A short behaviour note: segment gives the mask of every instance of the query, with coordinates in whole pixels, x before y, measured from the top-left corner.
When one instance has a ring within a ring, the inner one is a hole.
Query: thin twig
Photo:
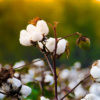
[[[72,34],[71,34],[67,36],[60,38],[59,40],[72,36],[78,34],[76,35],[81,35],[81,34],[77,32]]]
[[[46,54],[44,55],[46,59],[51,70],[54,76],[54,71],[51,65],[47,55]]]
[[[28,64],[23,65],[16,68],[13,69],[18,69],[26,66],[34,63],[42,60],[46,58],[41,58],[41,59],[34,61]]]
[[[72,92],[75,90],[73,89],[75,89],[88,78],[91,76],[90,74],[82,80],[70,91],[63,97],[59,100],[62,100]]]

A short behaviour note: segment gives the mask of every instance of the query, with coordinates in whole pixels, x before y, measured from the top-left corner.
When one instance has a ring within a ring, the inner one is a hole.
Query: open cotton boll
[[[43,33],[41,34],[47,35],[49,33],[49,29],[46,22],[43,20],[39,20],[37,23],[36,27]]]
[[[81,85],[80,85],[74,90],[75,98],[78,99],[79,99],[85,96],[87,92],[85,91]]]
[[[41,95],[40,100],[49,100],[49,99],[42,96]]]
[[[95,83],[91,85],[89,89],[89,92],[94,94],[98,96],[99,98],[100,96],[100,84],[96,83]]]
[[[18,61],[20,62],[16,62],[14,66],[13,67],[13,68],[17,68],[21,66],[25,65],[25,62],[23,61]],[[20,69],[21,68],[19,68],[19,69]]]
[[[96,80],[94,81],[100,82],[100,68],[96,67],[98,66],[93,66],[90,71],[91,76]]]
[[[80,100],[99,100],[97,96],[94,94],[88,94],[82,99]]]
[[[45,65],[43,60],[39,59],[36,59],[31,62],[34,62],[33,64],[36,66],[41,67]],[[35,61],[36,61],[37,62],[35,62]]]
[[[22,30],[20,33],[20,39],[19,37],[20,44],[24,45],[25,46],[31,46],[32,45],[30,41],[31,39],[31,34],[29,34],[26,30]]]
[[[57,45],[57,49],[56,54],[59,55],[60,55],[65,52],[66,47],[66,43],[68,43],[68,41],[64,39],[62,39],[58,41]]]
[[[2,90],[6,92],[9,92],[10,90],[10,86],[6,83],[2,83]]]
[[[22,85],[20,92],[23,96],[25,99],[31,92],[31,88],[25,85]]]
[[[8,83],[12,84],[13,90],[17,90],[22,84],[21,85],[21,81],[16,78],[12,77],[14,78],[10,78],[7,80],[7,84]]]
[[[31,24],[27,25],[27,29],[26,27],[27,32],[31,32],[29,33],[36,31],[37,30],[35,26]]]
[[[38,45],[40,49],[43,49],[43,44],[40,42],[38,42]]]
[[[81,63],[79,62],[75,62],[74,65],[75,70],[76,69],[80,69],[81,67]]]
[[[47,38],[46,45],[47,49],[51,52],[53,52],[55,48],[55,38],[49,38],[48,40]]]
[[[48,74],[45,76],[44,82],[49,83],[49,85],[52,85],[54,83],[54,79],[53,76],[52,76]]]
[[[100,69],[100,60],[97,61],[97,65]]]
[[[70,71],[67,69],[66,69],[62,70],[62,72],[60,74],[60,78],[65,79],[67,79],[69,75]]]
[[[5,96],[5,95],[0,93],[0,100],[2,100]]]
[[[41,41],[43,38],[43,36],[40,31],[37,30],[37,31],[32,32],[31,39],[31,41],[36,42]]]

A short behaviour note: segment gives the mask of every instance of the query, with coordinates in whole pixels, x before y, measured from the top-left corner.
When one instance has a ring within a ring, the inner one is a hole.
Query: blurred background
[[[27,26],[29,21],[38,16],[39,17],[52,24],[55,21],[59,22],[57,29],[57,33],[58,37],[62,37],[73,33],[78,32],[82,33],[85,36],[89,37],[91,41],[91,47],[89,51],[84,51],[77,47],[76,44],[76,40],[79,36],[74,36],[67,38],[70,44],[70,52],[69,59],[68,61],[65,53],[61,58],[62,59],[57,60],[57,65],[64,64],[68,65],[66,66],[72,65],[75,61],[79,61],[81,62],[83,67],[86,67],[90,65],[95,60],[100,59],[100,0],[0,0],[0,63],[7,64],[5,63],[13,64],[18,61],[23,60],[30,62],[34,59],[37,58],[42,58],[43,56],[44,55],[35,48],[22,46],[19,42],[19,36],[20,32],[22,29],[26,29],[26,25]],[[50,28],[49,26],[50,32],[48,37],[54,36],[53,33],[51,26]]]

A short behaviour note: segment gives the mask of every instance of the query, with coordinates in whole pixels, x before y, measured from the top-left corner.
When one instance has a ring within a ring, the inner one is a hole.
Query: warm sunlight
[[[35,2],[33,1],[37,2],[41,2],[41,0],[26,0],[24,1],[31,2]],[[42,2],[52,2],[56,0],[54,0],[42,0]]]

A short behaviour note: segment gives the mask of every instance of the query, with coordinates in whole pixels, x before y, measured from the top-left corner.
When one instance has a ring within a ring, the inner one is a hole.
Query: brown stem
[[[34,63],[42,60],[46,58],[41,58],[41,59],[34,61],[28,64],[23,65],[16,68],[13,69],[18,69],[23,67]]]
[[[80,36],[81,34],[77,32],[72,34],[71,34],[67,36],[60,38],[59,40],[72,36],[77,34],[78,35]]]
[[[54,76],[54,71],[51,65],[47,55],[46,54],[44,55],[46,59],[51,70]]]
[[[82,80],[70,91],[63,97],[59,100],[62,100],[72,92],[73,92],[74,88],[75,89],[88,78],[91,76],[90,74]]]
[[[57,40],[56,27],[54,25],[54,29],[55,41],[55,49],[53,55],[53,62],[54,74],[55,87],[55,99],[58,100],[57,91],[57,80],[56,67],[56,56],[57,44]]]
[[[1,94],[8,95],[5,93],[0,91]]]

